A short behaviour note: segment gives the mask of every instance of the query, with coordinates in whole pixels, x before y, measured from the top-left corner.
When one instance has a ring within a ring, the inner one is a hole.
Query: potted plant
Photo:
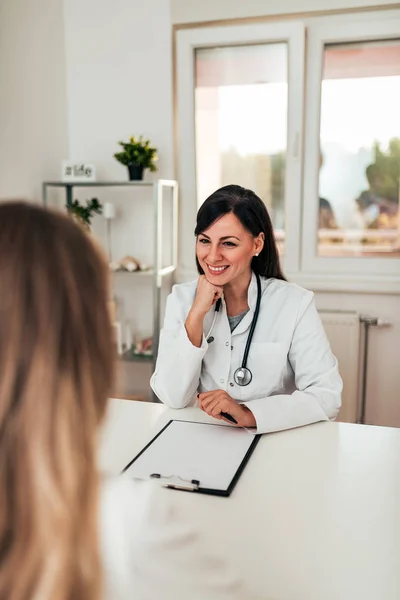
[[[118,143],[122,148],[123,150],[114,154],[114,157],[122,164],[128,167],[129,177],[130,180],[141,180],[143,177],[143,171],[147,168],[153,172],[157,170],[155,163],[157,159],[157,149],[151,146],[149,140],[144,140],[142,136],[138,138],[131,136],[128,142],[119,141]]]
[[[101,204],[96,197],[90,200],[86,200],[86,204],[81,204],[78,200],[74,200],[71,204],[67,205],[68,212],[74,219],[77,223],[89,231],[91,226],[91,221],[94,214],[101,214],[103,208]]]

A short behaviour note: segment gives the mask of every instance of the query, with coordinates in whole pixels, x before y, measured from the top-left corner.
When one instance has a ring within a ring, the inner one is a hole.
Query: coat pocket
[[[288,358],[286,345],[279,342],[253,342],[250,347],[247,364],[252,373],[252,381],[244,392],[246,396],[253,398],[266,396],[281,390],[283,386],[284,377],[287,371]]]

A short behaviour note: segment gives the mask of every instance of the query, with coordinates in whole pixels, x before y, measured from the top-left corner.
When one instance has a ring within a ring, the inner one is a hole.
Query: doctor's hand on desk
[[[235,419],[238,427],[256,427],[256,423],[254,415],[247,406],[240,404],[235,400],[226,392],[223,390],[217,389],[207,392],[201,393],[197,395],[199,406],[202,410],[212,417],[229,422],[231,422],[220,415],[223,413],[227,413]]]

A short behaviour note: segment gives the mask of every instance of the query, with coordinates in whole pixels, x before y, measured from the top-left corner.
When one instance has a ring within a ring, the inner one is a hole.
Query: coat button
[[[227,341],[225,344],[225,346],[229,346],[229,342]]]
[[[233,387],[234,387],[234,383],[230,382],[230,386]]]
[[[224,383],[224,379],[220,379],[220,383]]]

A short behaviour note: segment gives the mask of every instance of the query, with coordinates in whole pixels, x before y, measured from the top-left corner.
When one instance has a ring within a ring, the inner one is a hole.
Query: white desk
[[[178,506],[184,503],[191,505],[196,523],[207,530],[218,548],[241,573],[245,573],[249,586],[264,598],[278,600],[400,600],[400,430],[387,428],[331,423],[321,423],[300,429],[267,435],[261,439],[230,498],[221,498],[175,491],[171,491]],[[155,433],[171,418],[207,421],[207,416],[196,407],[174,412],[161,405],[112,399],[103,433],[100,454],[101,466],[118,473]]]

